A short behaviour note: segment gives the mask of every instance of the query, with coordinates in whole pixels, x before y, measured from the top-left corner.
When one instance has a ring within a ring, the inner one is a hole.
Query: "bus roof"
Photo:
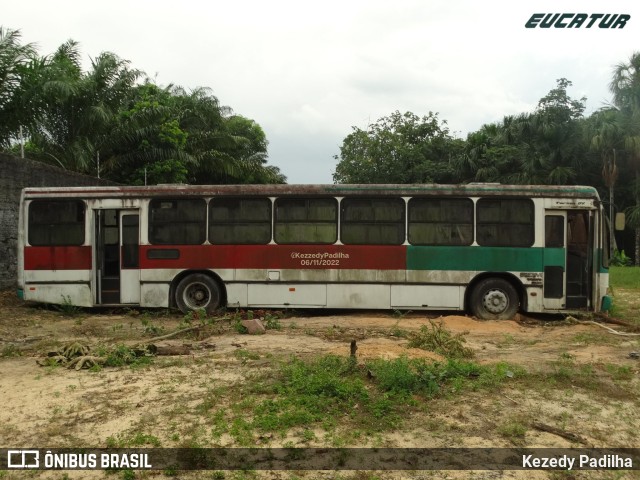
[[[322,195],[343,196],[376,195],[414,196],[425,195],[462,196],[466,197],[481,196],[514,196],[537,197],[582,198],[600,199],[595,187],[587,186],[512,185],[505,185],[494,183],[472,183],[455,185],[433,184],[368,184],[290,185],[286,184],[272,185],[197,185],[175,184],[147,186],[44,187],[24,188],[24,198],[62,197],[103,198],[125,197],[186,196],[196,195],[205,196],[225,195],[238,196]]]

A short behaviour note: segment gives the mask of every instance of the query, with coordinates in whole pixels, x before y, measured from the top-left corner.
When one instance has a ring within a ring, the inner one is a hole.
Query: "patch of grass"
[[[508,418],[498,425],[497,432],[501,435],[509,439],[513,442],[517,444],[521,443],[524,439],[525,435],[528,430],[527,421],[520,417],[512,417]]]
[[[124,448],[148,446],[157,447],[161,447],[161,442],[156,436],[139,432],[129,432],[125,433],[121,433],[116,436],[109,436],[106,440],[106,446],[109,448]]]
[[[471,358],[475,355],[470,348],[463,346],[466,341],[464,333],[454,334],[445,328],[442,322],[436,322],[429,319],[429,325],[422,325],[419,332],[411,333],[409,337],[409,347],[418,348],[438,353],[448,358]]]
[[[315,438],[314,428],[332,431],[339,425],[368,434],[389,430],[400,425],[409,412],[423,407],[420,403],[436,396],[456,394],[464,389],[495,387],[506,378],[506,368],[481,366],[472,362],[455,359],[435,363],[420,359],[401,358],[393,360],[374,360],[359,366],[353,359],[328,355],[308,360],[294,359],[276,368],[277,374],[270,372],[264,380],[256,379],[254,383],[261,385],[259,393],[248,388],[242,392],[243,398],[247,395],[256,401],[246,404],[242,401],[234,403],[230,417],[222,417],[230,426],[229,433],[239,445],[253,445],[259,433],[276,432],[284,438],[291,429],[304,428],[303,441],[308,442]],[[221,431],[212,432],[213,437],[220,437]]]
[[[260,359],[260,355],[258,353],[249,351],[248,349],[241,348],[234,351],[234,355],[237,359],[241,361],[244,366],[249,360],[256,360]]]
[[[11,357],[18,357],[22,355],[22,354],[21,350],[15,345],[13,344],[9,344],[4,346],[0,352],[0,357],[6,358]]]
[[[615,288],[636,289],[636,290],[640,289],[640,267],[616,267],[612,266],[609,270],[610,278],[610,285]]]

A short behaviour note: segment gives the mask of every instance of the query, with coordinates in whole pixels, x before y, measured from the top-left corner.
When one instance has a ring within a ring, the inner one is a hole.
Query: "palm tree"
[[[19,130],[29,116],[29,113],[21,101],[21,95],[25,70],[35,57],[35,50],[32,44],[21,45],[20,41],[21,35],[19,31],[0,27],[0,146],[8,147],[17,136]]]
[[[633,188],[635,205],[629,207],[628,212],[629,224],[635,228],[635,265],[640,266],[640,52],[634,52],[627,63],[620,63],[614,68],[612,80],[609,86],[610,90],[613,95],[613,104],[618,108],[620,115],[620,124],[624,134],[624,148],[627,153],[634,178]]]
[[[118,112],[128,98],[140,72],[129,68],[128,62],[120,59],[113,53],[103,53],[91,61],[91,69],[87,72],[82,71],[80,55],[77,42],[69,41],[59,47],[51,57],[44,57],[40,85],[40,108],[33,124],[30,128],[30,140],[34,149],[34,156],[41,160],[83,173],[95,173],[95,161],[110,131],[115,125]]]

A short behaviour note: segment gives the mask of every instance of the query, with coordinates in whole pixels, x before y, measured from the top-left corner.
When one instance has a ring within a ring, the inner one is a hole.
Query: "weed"
[[[409,338],[411,334],[410,332],[406,330],[399,327],[398,322],[394,325],[394,327],[389,331],[390,336],[401,338]]]
[[[264,325],[266,329],[281,330],[282,328],[282,323],[281,325],[279,316],[268,313],[267,313],[264,318]]]
[[[454,334],[445,328],[442,322],[435,322],[429,319],[429,325],[422,325],[419,332],[411,333],[409,337],[409,347],[418,348],[435,352],[449,358],[472,358],[474,354],[470,348],[463,346],[466,341],[464,333]]]
[[[122,480],[135,480],[136,476],[135,471],[128,469],[121,471],[121,476]]]
[[[251,352],[248,350],[242,348],[234,351],[234,355],[237,359],[241,361],[244,366],[249,360],[256,360],[260,359],[260,355],[254,352]]]
[[[69,317],[77,315],[81,312],[81,308],[73,304],[70,296],[61,295],[63,301],[57,307],[60,312],[65,316],[69,316]]]
[[[119,433],[116,437],[112,436],[107,437],[106,442],[106,446],[109,448],[124,448],[148,446],[157,447],[161,447],[161,442],[156,436],[147,434],[140,432],[133,433]]]
[[[0,352],[0,357],[17,357],[22,355],[21,351],[17,346],[12,344],[7,344],[9,345],[4,346]]]
[[[137,350],[123,344],[119,344],[111,347],[101,346],[97,347],[95,352],[97,356],[105,357],[106,359],[104,365],[111,367],[119,367],[129,365],[133,367],[138,367],[150,364],[152,360],[152,357],[146,355],[146,352],[141,350]]]
[[[497,430],[499,434],[512,440],[516,442],[523,440],[528,429],[526,424],[521,417],[515,418],[515,417],[506,420],[498,426]]]
[[[144,333],[153,335],[157,335],[163,332],[164,329],[162,327],[152,324],[146,313],[141,317],[141,322],[143,326]]]
[[[240,334],[246,334],[248,333],[248,329],[241,323],[241,319],[237,318],[233,323],[233,327],[236,332]]]

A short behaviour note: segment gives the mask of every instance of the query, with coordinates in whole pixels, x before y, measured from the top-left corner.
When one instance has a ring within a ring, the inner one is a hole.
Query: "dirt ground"
[[[121,343],[132,345],[175,330],[183,319],[182,315],[134,311],[84,311],[70,317],[57,310],[19,302],[10,291],[0,295],[0,447],[105,447],[143,431],[164,447],[189,446],[236,446],[228,432],[215,439],[207,436],[207,419],[197,414],[199,406],[218,388],[237,389],[250,382],[256,373],[269,368],[273,358],[309,358],[327,353],[348,356],[352,339],[357,341],[357,361],[375,358],[393,359],[401,356],[442,360],[439,354],[407,346],[406,335],[435,319],[453,333],[463,333],[478,363],[490,365],[502,361],[530,372],[553,373],[562,365],[567,369],[565,383],[505,384],[495,392],[472,391],[459,396],[435,399],[399,430],[370,436],[341,435],[340,446],[429,447],[639,447],[640,362],[632,352],[640,352],[640,337],[617,336],[598,326],[567,321],[557,317],[522,317],[501,321],[480,321],[464,315],[382,312],[302,312],[279,320],[281,329],[270,329],[263,335],[240,334],[231,328],[203,329],[197,337],[187,335],[154,342],[159,345],[188,346],[189,355],[157,357],[150,366],[109,368],[93,371],[39,366],[36,361],[48,352],[73,341],[92,346]],[[581,472],[569,475],[541,472],[474,472],[473,478],[640,478],[633,472]],[[317,430],[311,440],[295,429],[284,435],[259,440],[268,446],[336,446],[335,438]],[[380,472],[370,476],[346,471],[340,478],[470,478],[470,472]],[[256,477],[230,473],[225,478],[339,478],[327,473],[261,473]],[[535,420],[578,435],[583,441],[578,442],[531,427]],[[66,477],[57,472],[43,478],[102,478],[103,472],[72,472]],[[596,388],[583,385],[585,367],[598,381]],[[143,472],[138,478],[166,478],[162,472]],[[0,478],[34,478],[28,475],[0,472]],[[202,478],[192,472],[178,478]],[[607,325],[619,331],[624,327]]]

